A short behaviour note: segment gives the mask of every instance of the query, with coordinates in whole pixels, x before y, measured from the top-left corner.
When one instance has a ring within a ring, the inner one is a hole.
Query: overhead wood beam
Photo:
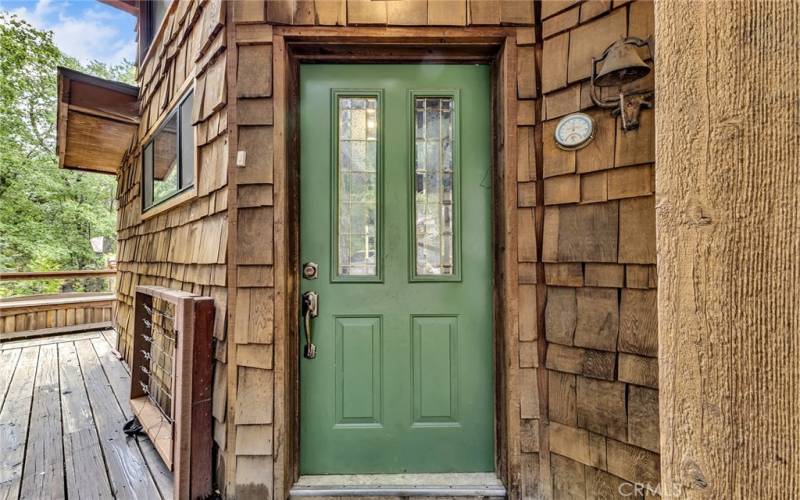
[[[140,120],[139,118],[112,112],[89,108],[72,104],[67,106],[70,111],[74,111],[120,123],[138,125]]]

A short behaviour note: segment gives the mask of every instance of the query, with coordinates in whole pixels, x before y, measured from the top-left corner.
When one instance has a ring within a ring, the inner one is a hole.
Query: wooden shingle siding
[[[475,26],[514,26],[503,53],[509,57],[497,80],[505,83],[496,110],[503,124],[498,165],[507,198],[499,208],[510,230],[503,237],[514,265],[503,269],[512,316],[504,319],[508,415],[499,415],[509,451],[500,460],[508,469],[507,484],[511,498],[586,496],[615,492],[622,480],[645,481],[658,474],[657,433],[658,420],[655,250],[654,111],[642,113],[640,130],[623,133],[609,110],[594,109],[588,94],[589,61],[622,35],[646,36],[653,31],[652,3],[642,0],[632,2],[547,0],[538,4],[528,0],[288,0],[235,2],[190,0],[178,2],[167,17],[164,35],[139,71],[141,124],[119,175],[119,271],[116,315],[120,352],[130,358],[133,291],[138,284],[159,285],[212,296],[215,300],[214,438],[218,448],[217,478],[222,493],[239,498],[286,497],[291,474],[292,422],[285,422],[283,389],[293,367],[286,366],[285,339],[293,298],[287,297],[287,232],[286,138],[282,134],[293,126],[286,85],[276,77],[286,72],[286,48],[277,26],[303,26],[304,31],[384,30],[434,26],[453,31]],[[154,216],[141,214],[141,144],[158,125],[181,93],[193,84],[195,93],[194,123],[197,136],[197,196]],[[576,153],[556,148],[552,135],[559,118],[582,109],[597,121],[597,135],[590,145]]]
[[[553,342],[548,346],[546,368],[569,373],[578,374],[588,377],[606,380],[613,380],[615,368],[615,354],[610,352],[578,348]]]
[[[553,497],[558,498],[571,499],[582,498],[585,494],[585,475],[584,466],[580,463],[554,453],[551,456],[551,468]]]
[[[584,285],[583,266],[579,263],[545,263],[544,267],[545,277],[545,283],[551,285],[573,287],[580,287]]]
[[[547,297],[544,333],[548,343],[546,365],[549,372],[548,414],[553,497],[594,498],[619,495],[618,487],[625,481],[658,483],[658,386],[655,248],[655,187],[653,173],[653,110],[646,110],[636,131],[624,132],[609,110],[595,108],[588,97],[591,56],[598,56],[609,44],[624,35],[649,36],[652,32],[652,2],[641,0],[632,2],[584,1],[542,1],[543,51],[542,55],[544,199],[542,258],[546,263]],[[564,115],[579,111],[587,112],[596,122],[596,136],[588,146],[573,153],[556,148],[552,130]]]
[[[225,74],[226,60],[225,2],[214,0],[203,2],[188,0],[175,3],[165,20],[165,30],[140,68],[139,75],[141,121],[138,133],[125,156],[118,178],[118,265],[117,310],[113,321],[119,334],[117,347],[129,363],[132,358],[133,304],[136,285],[157,285],[214,297],[216,311],[214,328],[215,350],[213,409],[214,440],[221,450],[226,450],[227,392],[226,388],[227,334],[226,330],[227,290],[228,190],[227,186],[228,124],[228,87]],[[180,97],[190,88],[194,89],[193,121],[195,125],[197,174],[195,180],[196,196],[156,215],[142,214],[141,185],[141,149],[143,142],[174,107]]]
[[[534,2],[529,0],[406,0],[402,1],[380,0],[269,0],[265,1],[250,0],[239,2],[233,10],[233,21],[238,24],[270,23],[275,25],[362,26],[368,25],[413,26],[442,26],[533,25],[535,21],[534,14]]]

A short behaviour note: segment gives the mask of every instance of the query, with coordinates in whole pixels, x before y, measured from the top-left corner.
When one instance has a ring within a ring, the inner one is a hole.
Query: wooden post
[[[659,365],[662,496],[673,497],[741,498],[800,497],[800,260],[800,131],[800,3],[796,2],[656,2],[656,150]]]

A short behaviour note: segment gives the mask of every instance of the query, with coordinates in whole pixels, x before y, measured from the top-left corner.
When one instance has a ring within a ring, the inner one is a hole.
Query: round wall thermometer
[[[566,150],[577,150],[587,145],[593,139],[595,132],[595,124],[593,119],[588,115],[584,113],[573,113],[562,118],[557,125],[555,131],[555,140],[559,148]]]

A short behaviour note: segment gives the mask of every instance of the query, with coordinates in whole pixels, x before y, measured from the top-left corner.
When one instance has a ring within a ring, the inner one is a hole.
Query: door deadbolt
[[[309,280],[313,280],[318,278],[319,269],[317,264],[313,262],[308,262],[303,265],[302,273],[304,278]]]

